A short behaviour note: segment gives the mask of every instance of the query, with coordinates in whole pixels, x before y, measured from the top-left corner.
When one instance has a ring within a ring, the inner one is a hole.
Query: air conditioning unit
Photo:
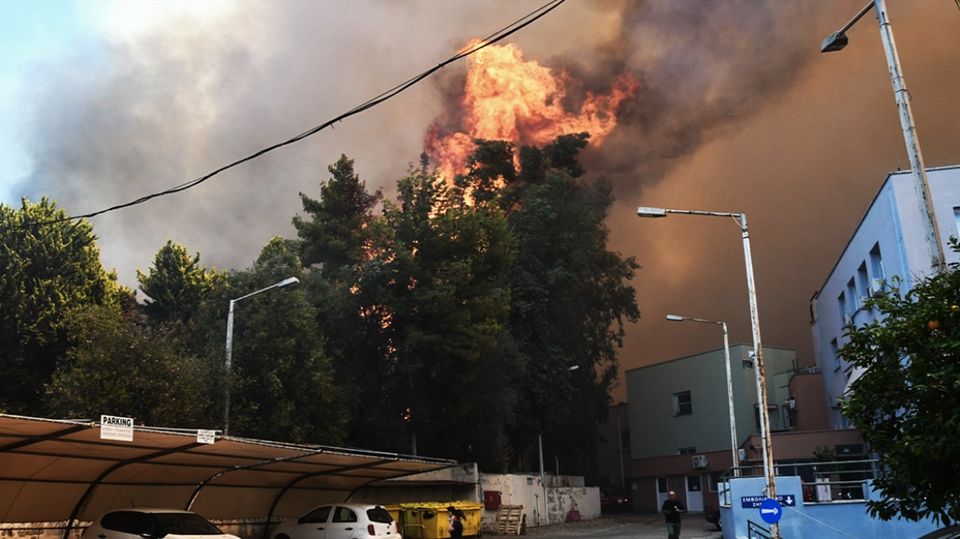
[[[870,280],[869,292],[871,297],[876,297],[882,294],[884,290],[885,286],[884,280],[880,278],[875,278]]]
[[[694,469],[704,469],[708,467],[708,459],[706,455],[694,455],[692,458],[692,465]]]

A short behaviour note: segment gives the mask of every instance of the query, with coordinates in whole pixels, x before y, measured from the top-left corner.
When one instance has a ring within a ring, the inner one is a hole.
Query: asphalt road
[[[605,516],[594,520],[541,527],[528,529],[527,536],[542,539],[583,538],[624,539],[665,539],[666,531],[662,515],[643,515],[625,514]],[[681,539],[721,539],[721,533],[711,524],[705,521],[702,514],[684,515],[681,533]]]

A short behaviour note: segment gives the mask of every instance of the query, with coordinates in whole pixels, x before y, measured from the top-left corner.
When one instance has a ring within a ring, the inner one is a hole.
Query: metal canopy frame
[[[67,539],[79,520],[89,512],[95,499],[101,507],[116,507],[123,488],[136,489],[139,506],[157,506],[152,500],[177,500],[176,507],[190,510],[206,488],[230,488],[230,494],[255,494],[246,510],[257,514],[238,514],[234,496],[204,496],[209,506],[203,513],[209,518],[266,518],[268,523],[285,497],[296,507],[317,505],[315,497],[324,492],[324,502],[345,501],[358,489],[375,482],[455,466],[457,461],[384,452],[326,446],[295,444],[218,435],[215,444],[203,444],[196,440],[196,430],[135,426],[133,442],[101,440],[98,422],[47,419],[0,414],[0,522],[66,521],[63,537]],[[98,487],[111,486],[116,492],[99,495]],[[294,490],[302,494],[295,500],[289,500]],[[70,494],[80,487],[84,491],[78,496]]]

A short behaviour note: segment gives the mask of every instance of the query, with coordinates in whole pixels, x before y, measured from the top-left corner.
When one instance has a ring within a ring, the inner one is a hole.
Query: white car
[[[298,519],[284,522],[278,525],[272,534],[272,539],[402,539],[396,524],[390,514],[384,507],[377,505],[343,503],[320,506],[309,511]]]
[[[80,539],[240,539],[234,535],[226,534],[202,516],[188,511],[172,509],[157,509],[132,508],[110,511],[95,520],[83,533]]]

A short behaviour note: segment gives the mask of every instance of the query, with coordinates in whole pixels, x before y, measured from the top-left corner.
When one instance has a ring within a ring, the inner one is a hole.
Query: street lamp
[[[728,217],[734,219],[741,231],[745,265],[751,323],[754,350],[756,355],[756,367],[755,374],[757,387],[762,445],[762,455],[766,478],[766,488],[768,497],[775,499],[776,493],[772,448],[772,444],[767,406],[766,382],[755,286],[752,259],[746,215],[741,213],[638,207],[637,216],[644,218],[662,218],[670,214],[678,214],[717,217]],[[779,526],[773,523],[771,530],[774,536],[779,539]]]
[[[910,163],[916,191],[921,202],[920,207],[921,214],[926,226],[926,236],[931,258],[931,266],[938,272],[943,272],[946,268],[943,248],[939,240],[940,234],[932,201],[929,184],[917,134],[913,116],[890,21],[886,10],[886,0],[872,0],[839,30],[828,35],[821,43],[821,53],[843,50],[848,42],[846,31],[865,15],[871,8],[875,8],[889,70],[891,77],[905,143]]]
[[[728,403],[729,413],[729,421],[731,444],[732,465],[735,476],[739,476],[738,438],[736,432],[735,408],[731,370],[731,363],[729,346],[728,331],[726,323],[721,321],[717,321],[671,314],[666,314],[666,320],[674,322],[682,322],[686,321],[717,325],[721,326],[723,336]]]
[[[224,404],[223,435],[229,434],[229,418],[231,390],[231,372],[233,340],[233,331],[234,309],[236,303],[242,300],[272,289],[297,284],[301,281],[296,277],[290,277],[269,286],[229,301],[225,350],[225,365],[226,379],[225,387]]]

